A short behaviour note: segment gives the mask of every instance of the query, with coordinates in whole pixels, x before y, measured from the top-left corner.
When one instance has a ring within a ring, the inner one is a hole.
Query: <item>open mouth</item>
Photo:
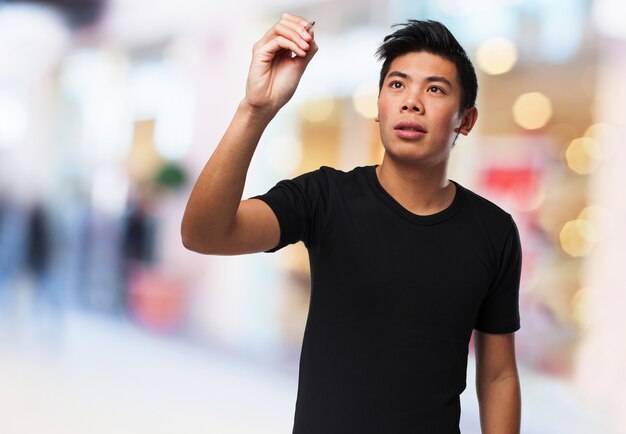
[[[404,121],[395,125],[394,129],[402,131],[411,132],[413,132],[426,133],[426,129],[420,125],[416,123],[412,122]]]

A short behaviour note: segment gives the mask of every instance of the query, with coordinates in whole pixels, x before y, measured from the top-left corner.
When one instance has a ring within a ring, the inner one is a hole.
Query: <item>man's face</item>
[[[380,124],[381,139],[387,155],[402,162],[431,166],[447,161],[450,151],[458,133],[467,134],[476,120],[476,109],[472,108],[459,113],[461,89],[458,83],[456,66],[445,58],[426,52],[411,52],[394,59],[385,78],[378,100],[378,120]]]

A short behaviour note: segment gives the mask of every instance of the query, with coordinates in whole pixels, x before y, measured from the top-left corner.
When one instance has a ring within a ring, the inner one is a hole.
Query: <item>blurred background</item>
[[[250,167],[244,198],[265,192],[278,181],[327,164],[342,169],[381,162],[382,152],[375,117],[379,67],[373,54],[392,24],[411,18],[441,20],[453,31],[476,65],[479,76],[479,122],[470,136],[461,138],[452,153],[448,177],[503,206],[517,221],[524,249],[521,300],[522,329],[517,333],[517,349],[523,392],[523,433],[626,434],[626,295],[621,256],[626,234],[618,225],[626,216],[626,154],[619,131],[625,127],[626,73],[626,3],[619,0],[341,0],[233,0],[227,3],[202,0],[52,0],[36,2],[0,1],[0,409],[0,433],[289,433],[293,422],[299,354],[309,300],[309,273],[306,251],[300,243],[273,254],[212,258],[184,250],[178,233],[185,204],[194,181],[225,130],[243,94],[252,46],[285,10],[314,21],[319,49],[292,101],[281,111],[265,134]],[[467,389],[462,396],[462,431],[469,434],[479,433],[471,348]]]

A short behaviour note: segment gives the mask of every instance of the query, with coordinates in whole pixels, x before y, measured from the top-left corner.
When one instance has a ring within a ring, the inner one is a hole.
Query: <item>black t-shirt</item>
[[[346,172],[327,167],[279,183],[263,195],[257,196],[271,207],[279,221],[281,233],[279,244],[271,252],[301,240],[308,249],[311,273],[311,297],[300,360],[300,371],[293,434],[438,434],[459,433],[460,395],[465,388],[469,339],[473,329],[491,333],[509,333],[519,329],[518,297],[521,266],[521,249],[518,231],[511,215],[486,199],[456,183],[456,196],[448,208],[435,214],[424,216],[415,215],[400,205],[379,183],[374,166],[365,166]]]

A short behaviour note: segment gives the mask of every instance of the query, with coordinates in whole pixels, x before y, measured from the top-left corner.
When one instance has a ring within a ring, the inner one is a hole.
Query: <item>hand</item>
[[[278,23],[274,26],[254,45],[253,56],[247,80],[245,102],[256,111],[273,115],[293,96],[304,70],[318,49],[312,29],[306,30],[309,22],[300,17],[284,13]]]

